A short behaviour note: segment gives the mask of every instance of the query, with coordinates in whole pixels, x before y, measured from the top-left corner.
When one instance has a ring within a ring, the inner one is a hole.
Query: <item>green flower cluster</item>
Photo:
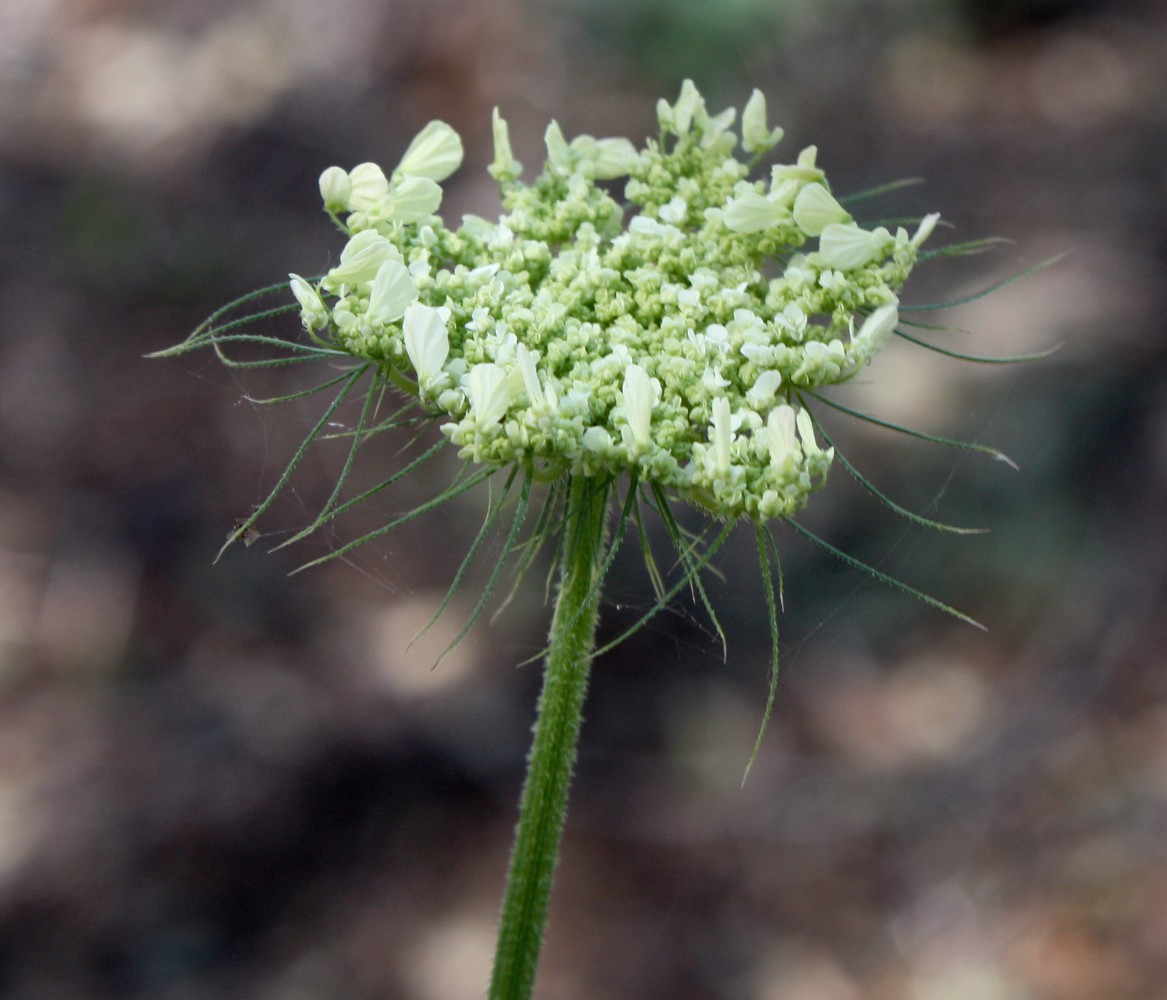
[[[871,359],[898,323],[898,294],[938,216],[926,216],[916,233],[861,228],[832,194],[811,146],[793,164],[772,166],[768,180],[749,180],[751,169],[783,135],[767,126],[765,100],[756,90],[743,110],[739,142],[733,108],[712,116],[692,82],[686,81],[676,104],[658,104],[660,135],[637,150],[628,140],[580,136],[568,142],[554,121],[546,131],[547,163],[533,185],[522,184],[504,120],[495,111],[493,176],[500,184],[504,212],[497,222],[466,215],[458,229],[448,229],[438,215],[442,182],[462,163],[462,141],[449,125],[431,121],[389,176],[375,164],[329,168],[319,179],[326,208],[350,237],[336,266],[315,284],[291,275],[305,328],[320,342],[376,364],[444,420],[442,430],[465,458],[490,466],[517,464],[537,477],[637,475],[727,518],[788,517],[822,484],[835,454],[819,446],[801,393],[852,378]],[[624,205],[612,198],[622,180]]]

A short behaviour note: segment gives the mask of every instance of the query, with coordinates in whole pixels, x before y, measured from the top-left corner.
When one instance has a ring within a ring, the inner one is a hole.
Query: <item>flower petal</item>
[[[437,182],[445,179],[460,167],[463,157],[463,145],[457,132],[445,122],[434,120],[426,125],[410,144],[394,172],[428,179]]]

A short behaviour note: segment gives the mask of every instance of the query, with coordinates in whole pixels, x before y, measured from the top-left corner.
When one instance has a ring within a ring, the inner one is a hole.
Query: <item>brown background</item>
[[[21,999],[461,1000],[482,995],[539,669],[513,666],[537,650],[546,625],[538,569],[505,614],[432,670],[433,654],[464,619],[496,548],[428,642],[403,649],[436,605],[483,516],[477,495],[336,563],[289,578],[288,572],[439,489],[450,463],[319,538],[269,556],[264,550],[314,515],[343,457],[336,441],[315,450],[263,524],[262,542],[211,561],[232,523],[260,500],[319,411],[311,401],[272,409],[247,399],[305,384],[300,373],[247,378],[200,356],[146,362],[225,300],[293,272],[318,273],[339,250],[315,191],[323,166],[395,159],[430,117],[448,119],[466,138],[467,162],[447,187],[446,215],[497,210],[488,176],[490,108],[501,106],[530,177],[550,116],[568,133],[642,136],[653,129],[655,101],[692,76],[717,110],[764,89],[788,159],[813,141],[839,192],[915,175],[928,180],[879,204],[892,215],[943,211],[949,240],[996,234],[1014,241],[985,257],[928,266],[908,288],[913,302],[957,297],[1061,251],[1072,252],[1054,266],[947,316],[966,350],[1000,354],[1064,345],[1052,359],[1020,367],[972,367],[896,344],[848,398],[927,430],[993,442],[1022,470],[835,421],[849,456],[906,506],[993,530],[966,540],[907,529],[837,472],[806,521],[834,543],[987,622],[983,635],[839,566],[782,530],[786,591],[779,707],[749,784],[738,787],[766,695],[768,638],[749,532],[735,540],[711,589],[731,641],[726,665],[701,613],[683,602],[597,666],[539,990],[554,1000],[1153,1000],[1167,992],[1166,382],[1167,18],[1160,3],[684,0],[158,3],[6,0],[0,18],[0,996]],[[651,601],[643,574],[631,557],[617,568],[601,628],[611,638]],[[396,440],[371,448],[359,474],[369,483],[399,462]]]

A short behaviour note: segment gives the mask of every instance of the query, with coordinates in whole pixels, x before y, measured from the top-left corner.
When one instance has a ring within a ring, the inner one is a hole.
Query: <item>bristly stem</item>
[[[553,617],[544,676],[505,895],[489,995],[490,1000],[530,1000],[546,922],[548,903],[566,811],[595,639],[601,588],[597,577],[602,569],[607,530],[607,507],[612,484],[578,476],[570,482],[564,524],[566,534],[561,555],[560,584]]]

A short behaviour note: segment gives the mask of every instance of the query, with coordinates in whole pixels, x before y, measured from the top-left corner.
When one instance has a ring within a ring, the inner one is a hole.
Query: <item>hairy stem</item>
[[[504,899],[498,941],[489,994],[490,1000],[530,1000],[547,916],[547,909],[565,816],[593,650],[601,588],[598,583],[607,531],[607,510],[610,485],[579,476],[571,483],[565,520],[560,582],[553,618],[544,677]]]

